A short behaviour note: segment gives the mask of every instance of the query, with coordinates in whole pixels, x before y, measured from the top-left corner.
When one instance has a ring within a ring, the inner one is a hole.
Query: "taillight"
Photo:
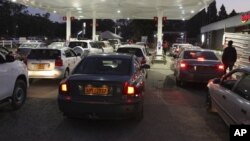
[[[124,83],[123,94],[126,95],[135,95],[136,91],[136,88],[132,85],[131,85],[127,82]]]
[[[61,57],[58,57],[55,61],[55,66],[63,66],[63,59],[62,61]]]
[[[184,68],[183,69],[187,67],[187,63],[182,61],[180,63],[180,68]]]
[[[64,82],[60,84],[59,89],[59,93],[62,94],[69,94],[70,90],[70,88],[69,83],[65,82]]]
[[[224,65],[222,64],[221,63],[218,67],[219,70],[224,70]]]
[[[141,61],[141,64],[146,64],[146,60],[144,56]]]

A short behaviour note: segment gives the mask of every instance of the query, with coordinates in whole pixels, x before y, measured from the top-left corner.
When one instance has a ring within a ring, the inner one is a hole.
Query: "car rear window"
[[[81,42],[74,41],[70,42],[68,46],[71,48],[73,48],[77,46],[81,46],[83,48],[87,48],[87,43],[85,42]]]
[[[141,49],[137,48],[118,48],[117,52],[120,53],[125,53],[132,54],[138,57],[143,57],[143,54]]]
[[[129,59],[105,58],[86,58],[80,63],[78,65],[73,73],[74,74],[100,74],[117,75],[128,75],[130,72],[131,65],[131,61]]]
[[[31,49],[32,48],[18,48],[17,51],[18,54],[23,55],[28,55],[30,53]]]
[[[30,59],[57,59],[60,55],[61,57],[60,51],[55,49],[32,49],[30,53],[27,58]]]
[[[206,60],[218,60],[218,59],[214,53],[209,51],[185,51],[184,54],[183,58],[186,59],[193,59],[204,58]]]

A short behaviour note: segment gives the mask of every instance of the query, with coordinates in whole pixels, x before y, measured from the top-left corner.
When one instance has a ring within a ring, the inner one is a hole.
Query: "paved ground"
[[[229,129],[217,114],[212,114],[207,112],[205,106],[205,98],[207,93],[207,89],[205,85],[191,84],[183,88],[177,87],[174,80],[173,73],[170,69],[171,59],[167,57],[168,61],[167,65],[159,64],[152,64],[146,84],[146,90],[144,108],[145,112],[144,119],[140,122],[136,122],[132,120],[102,120],[66,119],[58,109],[56,97],[57,97],[57,88],[60,81],[52,80],[40,80],[34,81],[30,87],[28,93],[28,98],[24,106],[19,111],[13,111],[5,104],[0,106],[0,141],[10,140],[11,141],[56,141],[60,140],[67,141],[100,141],[104,140],[113,141],[136,141],[140,140],[149,141],[208,141],[229,141]]]

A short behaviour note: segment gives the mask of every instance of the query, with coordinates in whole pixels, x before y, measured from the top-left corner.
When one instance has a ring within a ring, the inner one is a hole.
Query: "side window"
[[[237,82],[241,79],[244,74],[243,72],[235,72],[230,75],[226,76],[223,80],[222,85],[226,88],[231,90]]]
[[[250,75],[248,75],[244,77],[237,85],[234,90],[234,92],[241,96],[242,97],[250,101],[250,89],[249,85],[250,81]]]
[[[69,50],[65,50],[65,55],[68,59],[68,57],[72,57],[72,55],[70,51]]]
[[[75,57],[76,55],[76,54],[73,50],[69,50],[69,52],[70,52],[72,57]]]

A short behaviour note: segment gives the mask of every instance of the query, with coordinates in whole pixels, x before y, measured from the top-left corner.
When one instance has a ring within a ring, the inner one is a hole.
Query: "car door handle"
[[[224,99],[226,99],[226,96],[224,95],[221,97]]]
[[[247,111],[243,109],[241,109],[241,112],[246,115],[247,113]]]

